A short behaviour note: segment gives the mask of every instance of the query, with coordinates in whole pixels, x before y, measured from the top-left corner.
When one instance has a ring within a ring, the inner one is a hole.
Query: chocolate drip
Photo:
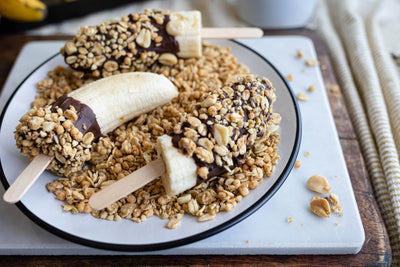
[[[144,48],[139,45],[136,45],[136,50],[138,51],[138,55],[139,55],[145,51],[152,51],[156,52],[160,54],[165,53],[171,53],[176,55],[180,50],[179,48],[179,44],[176,40],[174,36],[168,34],[166,30],[166,26],[170,20],[170,16],[169,15],[165,15],[163,24],[157,24],[153,18],[150,18],[151,23],[154,27],[158,29],[157,34],[157,35],[162,37],[161,45],[157,46],[156,47],[156,42],[152,41],[149,47],[148,48]],[[131,15],[130,17],[131,21],[133,21]]]
[[[75,108],[76,112],[77,112],[78,118],[73,124],[83,135],[88,132],[92,132],[94,135],[94,140],[96,140],[102,136],[101,130],[96,118],[96,116],[91,108],[87,105],[71,97],[64,95],[56,100],[52,105],[51,110],[53,112],[57,112],[57,108],[60,108],[64,111],[70,108],[71,106]]]

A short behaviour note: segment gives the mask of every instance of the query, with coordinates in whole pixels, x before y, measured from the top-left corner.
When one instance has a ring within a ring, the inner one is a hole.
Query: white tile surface
[[[267,37],[257,40],[242,40],[243,43],[253,48],[272,62],[284,76],[292,74],[294,81],[290,83],[295,93],[302,92],[310,96],[308,101],[299,103],[302,115],[303,131],[301,146],[298,158],[303,166],[293,170],[281,188],[269,202],[245,220],[223,232],[198,242],[169,250],[141,253],[124,253],[99,250],[75,244],[50,234],[33,223],[14,206],[0,202],[0,254],[31,254],[35,255],[46,254],[54,255],[63,254],[346,254],[357,253],[361,248],[365,238],[364,232],[332,116],[319,67],[306,67],[304,60],[310,58],[316,59],[315,51],[311,40],[304,37],[288,36]],[[16,61],[2,92],[0,100],[0,108],[2,108],[17,85],[40,63],[59,50],[63,42],[57,41],[32,42],[24,47]],[[334,192],[338,194],[344,213],[343,218],[334,214],[329,218],[320,218],[310,212],[309,203],[314,194],[306,188],[307,178],[314,174],[322,174],[328,179]],[[300,48],[306,56],[301,60],[296,57],[296,52]],[[315,91],[311,93],[306,91],[310,85],[315,85]],[[293,218],[293,223],[286,222],[289,216]],[[305,151],[310,151],[310,156],[305,156]],[[4,194],[4,189],[0,188],[0,194]]]

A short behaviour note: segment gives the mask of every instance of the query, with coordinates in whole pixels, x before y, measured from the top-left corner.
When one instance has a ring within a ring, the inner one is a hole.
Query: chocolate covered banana
[[[168,195],[175,195],[193,187],[200,180],[206,180],[232,171],[243,163],[249,150],[258,142],[265,139],[279,128],[280,115],[273,112],[272,104],[276,100],[274,89],[268,79],[262,79],[249,75],[240,78],[234,82],[212,92],[201,102],[196,116],[190,115],[187,121],[178,127],[168,136],[158,137],[158,151],[164,162],[166,170],[161,176],[164,187]]]
[[[33,157],[39,154],[45,154],[54,158],[49,166],[59,174],[79,171],[85,161],[90,160],[92,143],[104,135],[126,122],[141,114],[148,112],[159,106],[169,102],[178,95],[177,89],[165,76],[152,73],[134,72],[123,74],[115,75],[92,82],[59,98],[51,105],[41,108],[34,108],[22,117],[16,129],[15,134],[17,145],[23,154]]]
[[[260,37],[264,34],[259,28],[251,28],[201,29],[201,12],[195,11],[171,12],[167,10],[150,10],[146,9],[144,13],[136,13],[125,16],[120,19],[114,19],[95,26],[82,26],[71,42],[67,42],[61,50],[61,54],[65,56],[65,62],[72,68],[76,70],[91,73],[95,76],[107,76],[121,72],[140,71],[151,66],[156,62],[166,65],[173,65],[177,63],[179,58],[198,57],[202,55],[202,38],[243,38]]]

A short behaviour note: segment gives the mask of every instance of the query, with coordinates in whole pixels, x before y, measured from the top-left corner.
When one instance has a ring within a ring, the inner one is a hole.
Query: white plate
[[[172,230],[164,228],[166,221],[154,216],[139,224],[126,220],[118,222],[96,219],[89,214],[80,214],[72,215],[68,212],[64,212],[61,207],[62,202],[56,199],[53,194],[47,191],[45,185],[58,177],[48,171],[43,174],[17,205],[26,215],[40,226],[57,235],[74,242],[98,248],[125,251],[149,251],[169,248],[197,241],[227,229],[247,217],[267,202],[282,185],[293,166],[298,152],[301,138],[301,124],[300,113],[295,96],[283,77],[270,62],[251,49],[233,41],[225,40],[218,40],[211,43],[231,47],[231,53],[237,57],[239,61],[248,66],[252,72],[269,78],[276,89],[277,100],[274,105],[274,110],[282,115],[281,127],[279,131],[281,140],[278,146],[278,153],[281,157],[271,177],[265,180],[247,196],[230,212],[219,212],[214,220],[198,223],[196,217],[185,215],[178,229]],[[26,157],[21,156],[15,145],[13,132],[18,123],[19,118],[30,109],[30,105],[36,94],[36,83],[46,78],[47,72],[59,65],[65,65],[62,55],[57,54],[48,59],[39,66],[18,86],[8,102],[0,118],[0,175],[1,181],[6,189],[30,162]]]

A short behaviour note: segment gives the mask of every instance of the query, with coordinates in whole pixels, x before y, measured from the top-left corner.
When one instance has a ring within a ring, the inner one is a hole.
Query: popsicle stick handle
[[[234,28],[202,28],[202,32],[201,34],[203,39],[226,39],[247,38],[261,38],[264,34],[262,29],[255,27],[236,27]]]
[[[104,208],[142,187],[158,177],[165,172],[165,165],[161,157],[134,172],[108,186],[91,196],[88,203],[91,208],[95,210],[99,210]]]
[[[18,202],[43,172],[50,163],[52,161],[53,157],[41,154],[40,154],[35,157],[19,176],[17,178],[13,184],[9,187],[3,196],[4,201],[11,204]]]

